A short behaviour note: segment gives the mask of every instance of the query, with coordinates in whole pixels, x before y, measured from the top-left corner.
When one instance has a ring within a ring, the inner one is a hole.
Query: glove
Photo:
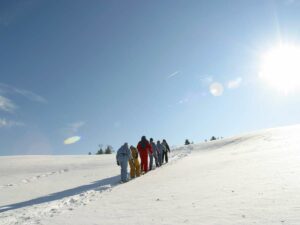
[[[117,165],[120,166],[119,160],[118,162],[117,160]]]

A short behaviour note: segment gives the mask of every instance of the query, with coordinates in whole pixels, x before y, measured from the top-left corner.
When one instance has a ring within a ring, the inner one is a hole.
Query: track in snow
[[[87,205],[91,202],[99,200],[103,192],[110,192],[115,186],[119,185],[120,176],[116,175],[111,177],[96,181],[92,183],[84,185],[36,198],[30,200],[4,206],[0,206],[0,221],[2,225],[39,225],[44,217],[52,217],[75,209],[81,206]],[[184,157],[190,154],[193,148],[192,145],[179,148],[171,152],[169,159],[169,164],[172,164]],[[18,185],[30,183],[42,178],[45,178],[52,175],[64,173],[69,171],[67,168],[56,172],[51,172],[47,173],[27,179],[23,179]],[[2,186],[2,188],[9,188],[14,186],[15,184]],[[149,176],[151,172],[146,174]],[[143,179],[141,177],[136,179]],[[164,168],[167,164],[163,166]]]

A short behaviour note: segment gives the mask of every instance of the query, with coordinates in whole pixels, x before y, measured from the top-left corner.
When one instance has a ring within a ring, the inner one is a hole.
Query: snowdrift
[[[172,151],[171,159],[169,163],[125,184],[119,184],[119,169],[115,164],[115,155],[93,156],[34,156],[0,157],[0,224],[6,225],[15,224],[71,225],[108,224],[171,224],[237,225],[254,224],[300,224],[300,125],[266,130],[207,143],[180,147]]]

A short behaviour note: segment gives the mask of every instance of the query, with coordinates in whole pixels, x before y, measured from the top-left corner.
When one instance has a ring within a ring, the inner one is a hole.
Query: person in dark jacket
[[[153,153],[152,150],[152,148],[149,142],[144,135],[143,137],[142,135],[141,141],[138,143],[137,148],[138,149],[141,160],[141,169],[143,173],[147,173],[148,171],[148,155]]]
[[[164,150],[162,157],[162,163],[165,159],[166,163],[168,163],[168,153],[170,153],[170,148],[168,144],[165,139],[163,139],[162,144],[165,148],[165,152]]]
[[[149,166],[149,170],[152,170],[153,168],[153,158],[155,159],[155,163],[156,167],[160,166],[158,164],[157,151],[157,147],[154,141],[153,142],[153,138],[150,138],[150,142],[152,149],[152,154],[149,154],[150,159]]]
[[[156,146],[157,146],[158,154],[158,162],[160,167],[163,163],[163,160],[162,155],[163,157],[163,152],[166,151],[165,146],[161,144],[161,143],[158,139]]]

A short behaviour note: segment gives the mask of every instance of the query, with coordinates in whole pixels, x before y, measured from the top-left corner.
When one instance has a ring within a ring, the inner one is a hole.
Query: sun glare
[[[259,77],[266,82],[266,84],[272,87],[278,91],[286,95],[293,92],[300,90],[300,46],[290,45],[281,45],[277,47],[266,53],[262,57],[262,62],[260,70]]]

